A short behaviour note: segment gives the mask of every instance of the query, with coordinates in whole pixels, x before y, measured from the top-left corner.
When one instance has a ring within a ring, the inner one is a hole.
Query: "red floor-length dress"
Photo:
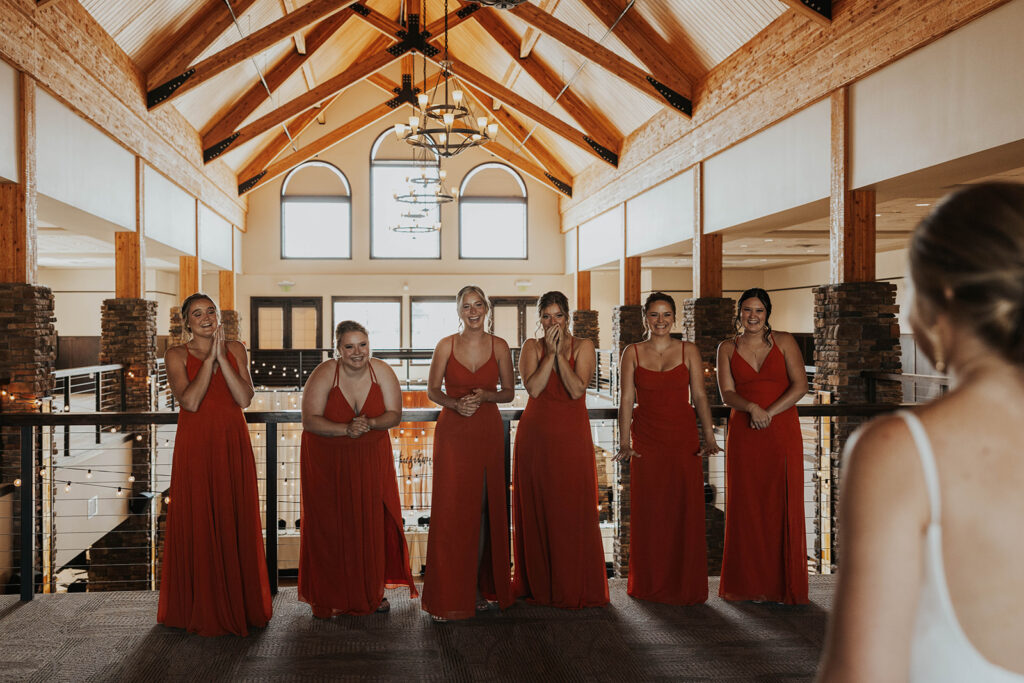
[[[219,369],[213,375],[197,412],[180,410],[175,440],[157,621],[206,636],[229,634],[248,635],[248,626],[265,626],[273,613],[264,549],[255,463],[248,430],[241,408],[236,404]],[[190,382],[197,375],[203,362],[188,353],[186,369]],[[228,353],[229,363],[237,370],[236,359]]]
[[[730,600],[763,600],[792,604],[805,604],[809,601],[803,494],[803,447],[796,406],[772,418],[768,428],[756,430],[751,427],[748,412],[731,411],[727,438],[726,519],[725,540],[719,595]],[[766,409],[790,387],[784,356],[774,341],[759,373],[735,350],[729,359],[736,392]]]
[[[469,418],[452,409],[442,408],[434,434],[432,496],[422,607],[433,615],[449,619],[474,617],[477,589],[485,597],[496,600],[503,609],[514,602],[511,591],[507,503],[504,475],[504,431],[497,404],[486,402]],[[445,390],[448,396],[457,399],[477,388],[493,391],[498,387],[499,371],[492,340],[492,356],[475,372],[470,372],[455,356],[453,342],[444,377]],[[483,558],[478,562],[483,496],[486,489],[488,532]]]
[[[554,368],[541,396],[530,398],[517,427],[513,481],[513,498],[515,567],[514,592],[534,603],[566,608],[580,608],[606,605],[609,599],[604,553],[599,523],[595,455],[584,395],[577,399],[571,399]]]
[[[658,372],[640,367],[638,355],[634,377],[637,402],[631,425],[632,445],[640,457],[630,460],[630,551],[627,593],[636,598],[676,605],[705,603],[708,593],[708,583],[703,470],[695,412],[689,401],[689,372],[684,361],[670,370]]]
[[[298,598],[310,605],[315,616],[325,618],[340,614],[366,615],[374,612],[381,603],[385,588],[407,585],[413,598],[418,594],[411,574],[389,432],[385,430],[372,430],[355,439],[346,436],[326,437],[304,430],[301,448],[301,535]],[[338,385],[340,366],[337,362],[333,385],[329,392],[323,416],[332,422],[347,423],[357,417]],[[368,418],[377,417],[385,412],[383,394],[371,365],[371,387],[359,414]]]

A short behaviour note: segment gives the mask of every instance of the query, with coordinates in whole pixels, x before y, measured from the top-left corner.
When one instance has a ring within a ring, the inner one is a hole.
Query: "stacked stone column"
[[[815,310],[815,389],[830,392],[832,403],[863,403],[869,401],[869,380],[863,376],[865,372],[901,373],[900,340],[895,284],[884,282],[861,282],[826,285],[814,288]],[[831,557],[834,566],[838,556],[838,528],[836,512],[841,476],[841,452],[851,433],[867,419],[860,417],[837,417],[832,419],[831,440],[827,445],[831,454],[830,470],[831,508],[828,513],[831,519]],[[899,381],[876,382],[874,402],[898,404],[902,401],[902,387]],[[818,509],[815,526],[819,526],[823,511]]]
[[[575,310],[572,314],[572,334],[576,337],[591,340],[596,349],[600,347],[599,338],[599,331],[598,312],[594,310]]]
[[[240,328],[241,316],[236,310],[220,310],[221,324],[224,330],[226,340],[240,341]]]
[[[717,380],[717,349],[720,342],[735,335],[735,302],[732,298],[710,297],[684,299],[682,310],[682,330],[684,339],[693,343],[698,347],[702,358],[704,385],[709,404],[716,405],[721,403]],[[708,570],[710,575],[719,575],[724,545],[724,511],[715,506],[713,500],[706,503],[705,513],[708,554]],[[705,482],[709,482],[710,476],[708,459],[703,460]],[[700,437],[703,446],[703,433]]]
[[[40,402],[51,394],[56,357],[56,338],[53,294],[49,288],[22,283],[0,283],[0,392],[0,413],[28,413],[40,411]],[[0,489],[21,479],[13,503],[15,511],[20,509],[20,492],[34,486],[35,509],[33,523],[37,537],[35,567],[42,567],[41,549],[43,485],[42,477],[36,476],[42,466],[50,464],[50,456],[41,452],[38,441],[34,446],[34,468],[26,479],[20,471],[21,428],[5,427],[0,432]],[[10,533],[0,537],[3,550],[20,552],[19,546],[22,518],[17,513],[12,521]]]
[[[623,577],[628,576],[630,537],[630,462],[619,462],[618,491],[616,513],[616,530],[614,542],[614,567],[616,576]],[[613,349],[617,359],[621,357],[623,351],[628,345],[642,340],[644,335],[642,316],[642,307],[638,305],[623,305],[614,308],[612,318]]]
[[[131,449],[131,473],[136,479],[129,484],[125,473],[124,487],[128,500],[130,517],[92,546],[89,553],[89,590],[144,590],[150,587],[149,571],[151,562],[151,508],[152,426],[138,425],[124,430],[125,441]],[[149,379],[156,363],[156,325],[157,303],[146,299],[122,298],[104,300],[102,308],[102,320],[100,362],[124,365],[125,407],[126,411],[145,411],[151,409]]]

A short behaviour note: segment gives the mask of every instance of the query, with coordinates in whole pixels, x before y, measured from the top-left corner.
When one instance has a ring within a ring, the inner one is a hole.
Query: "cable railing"
[[[150,590],[158,587],[166,509],[174,503],[169,489],[177,414],[158,411],[143,413],[53,413],[0,415],[3,446],[0,455],[0,524],[0,587],[6,592],[19,592],[25,601],[35,594],[82,590]],[[246,411],[259,476],[260,504],[272,587],[294,580],[297,568],[301,513],[299,393],[257,394],[275,409]],[[804,436],[804,497],[809,568],[814,572],[831,572],[833,496],[831,481],[835,458],[831,442],[832,420],[837,417],[870,417],[897,408],[891,405],[802,405],[797,405]],[[414,574],[423,572],[431,503],[433,431],[439,411],[434,408],[405,409],[402,423],[391,431],[393,455]],[[612,459],[618,442],[616,409],[591,407],[588,411],[595,445],[600,517],[609,573],[623,571],[616,565],[615,542],[624,530],[620,501],[628,476]],[[727,497],[724,453],[707,458],[705,496],[711,573],[719,567]],[[510,485],[515,434],[522,408],[502,409],[506,486]],[[712,410],[720,445],[724,446],[729,408],[715,405]],[[59,445],[67,430],[72,434],[72,451],[67,455]],[[100,445],[91,438],[98,425],[106,425]]]

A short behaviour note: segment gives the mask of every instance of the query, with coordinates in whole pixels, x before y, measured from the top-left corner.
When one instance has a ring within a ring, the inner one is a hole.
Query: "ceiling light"
[[[926,207],[930,206],[930,203],[916,203],[915,206],[920,207]]]
[[[510,9],[524,3],[527,0],[469,0],[469,2],[473,2],[480,5],[488,7],[493,7],[497,9]]]

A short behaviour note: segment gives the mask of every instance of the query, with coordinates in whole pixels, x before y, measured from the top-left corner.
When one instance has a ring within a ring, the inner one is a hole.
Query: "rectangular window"
[[[340,259],[351,258],[350,200],[346,197],[304,197],[286,196],[281,199],[282,215],[282,233],[281,254],[283,259],[297,258]]]
[[[442,338],[458,331],[459,320],[456,309],[454,298],[444,299],[411,299],[411,347],[415,349],[433,349]]]
[[[517,198],[463,197],[459,200],[460,222],[460,258],[467,259],[485,258],[490,259],[527,259],[527,205],[525,199]]]
[[[372,207],[371,258],[401,258],[440,259],[440,231],[413,233],[392,230],[396,226],[428,226],[440,223],[440,207],[435,204],[410,204],[397,201],[394,197],[409,194],[410,188],[409,179],[420,175],[420,169],[409,164],[377,161],[371,166]],[[417,192],[424,192],[423,188],[417,186]]]
[[[400,298],[368,298],[362,299],[342,297],[332,297],[333,313],[333,331],[339,322],[346,320],[352,320],[360,323],[368,330],[371,349],[401,349],[401,313],[402,303]]]

